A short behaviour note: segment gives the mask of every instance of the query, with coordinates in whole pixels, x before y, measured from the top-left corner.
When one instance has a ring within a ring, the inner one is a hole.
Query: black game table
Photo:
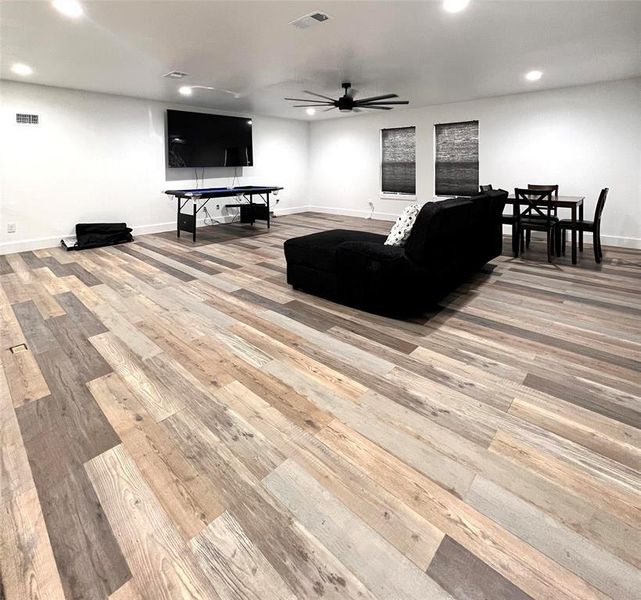
[[[283,187],[271,186],[240,186],[236,187],[205,188],[174,190],[165,190],[165,194],[175,197],[177,201],[177,237],[180,237],[181,230],[192,233],[193,242],[196,242],[196,233],[197,215],[200,210],[204,208],[210,199],[214,198],[235,197],[240,196],[248,198],[248,202],[225,204],[226,207],[236,207],[241,209],[241,222],[253,224],[257,220],[264,220],[270,228],[270,193],[278,192]],[[192,203],[192,213],[183,213],[182,209],[191,201]],[[258,204],[254,202],[254,196],[258,196],[262,202]]]

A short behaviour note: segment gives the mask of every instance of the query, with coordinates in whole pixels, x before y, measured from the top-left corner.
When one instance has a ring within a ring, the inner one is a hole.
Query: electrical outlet
[[[220,205],[218,204],[216,204],[216,210],[220,210]]]
[[[7,226],[7,233],[15,233],[16,231],[16,223],[8,223]]]

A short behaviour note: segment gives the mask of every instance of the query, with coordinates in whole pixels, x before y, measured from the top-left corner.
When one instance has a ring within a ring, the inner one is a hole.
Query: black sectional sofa
[[[396,315],[420,314],[459,284],[466,275],[479,269],[486,263],[502,253],[502,229],[501,216],[507,197],[507,191],[495,190],[469,198],[458,198],[426,203],[419,213],[409,238],[403,247],[384,246],[385,235],[359,231],[333,230],[308,235],[287,240],[284,245],[287,267],[287,282],[295,288],[342,303],[374,312]]]

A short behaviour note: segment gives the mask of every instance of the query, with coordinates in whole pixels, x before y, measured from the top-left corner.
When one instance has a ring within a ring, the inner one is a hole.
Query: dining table
[[[584,214],[584,196],[560,196],[552,196],[552,202],[542,201],[536,203],[539,208],[547,208],[549,204],[558,209],[570,209],[571,215],[571,219],[573,223],[583,220]],[[521,213],[520,206],[531,206],[525,199],[517,199],[513,194],[509,194],[506,203],[512,205],[512,215],[515,221],[515,227],[514,231],[519,231]],[[583,252],[583,232],[574,227],[571,229],[572,264],[577,264],[577,237],[579,250]],[[519,255],[519,245],[518,240],[513,240],[513,249],[515,257]]]

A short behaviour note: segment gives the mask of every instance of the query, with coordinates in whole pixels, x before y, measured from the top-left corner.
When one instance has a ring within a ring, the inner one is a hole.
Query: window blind
[[[402,127],[404,128],[382,129],[381,134],[382,156],[382,193],[416,194],[415,127]]]
[[[435,125],[435,192],[437,196],[446,195],[471,195],[477,193],[479,189],[479,154],[478,147],[479,125],[478,121],[461,122]]]

